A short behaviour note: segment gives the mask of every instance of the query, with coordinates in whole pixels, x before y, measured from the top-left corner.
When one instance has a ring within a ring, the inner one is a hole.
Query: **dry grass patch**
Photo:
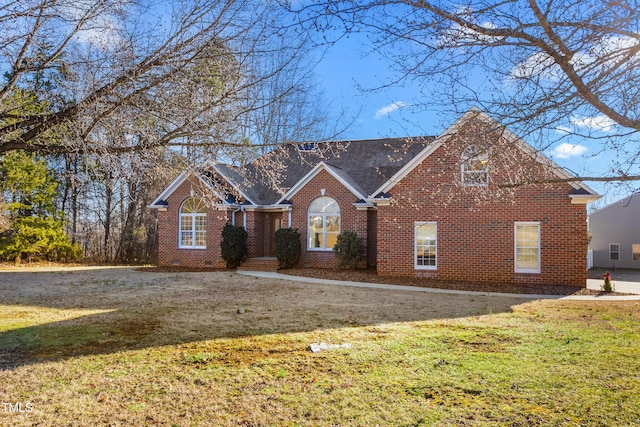
[[[0,402],[31,404],[32,412],[0,412],[0,425],[219,425],[224,426],[325,425],[632,425],[640,423],[640,316],[637,302],[532,301],[354,288],[254,279],[227,272],[187,273],[148,273],[126,269],[107,269],[30,273],[0,272],[0,364]],[[352,348],[312,353],[307,350],[310,342],[350,343]]]

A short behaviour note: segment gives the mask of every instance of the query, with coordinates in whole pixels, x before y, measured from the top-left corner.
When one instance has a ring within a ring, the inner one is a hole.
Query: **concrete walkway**
[[[615,280],[615,278],[612,282],[614,287],[615,292],[635,294],[640,296],[640,282],[623,281]],[[589,289],[600,290],[603,283],[603,279],[587,279],[587,288]]]
[[[640,283],[632,282],[623,282],[613,281],[616,292],[633,293],[636,295],[626,296],[611,296],[607,295],[597,296],[580,296],[582,295],[571,296],[522,294],[482,292],[428,288],[409,286],[332,280],[289,275],[273,272],[251,271],[237,271],[238,274],[264,278],[333,285],[347,286],[376,289],[397,290],[446,294],[477,296],[492,296],[499,297],[518,298],[530,300],[541,299],[610,301],[640,300]],[[594,279],[588,279],[587,288],[599,290],[602,281]]]

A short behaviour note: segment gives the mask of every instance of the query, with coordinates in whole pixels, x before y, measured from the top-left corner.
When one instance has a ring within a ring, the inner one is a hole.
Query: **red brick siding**
[[[498,184],[538,177],[550,177],[549,171],[535,163],[495,133],[486,133],[482,126],[472,122],[467,125],[390,190],[394,200],[390,206],[380,206],[378,212],[378,243],[377,268],[380,275],[427,277],[451,280],[471,280],[487,282],[542,283],[585,286],[587,234],[586,225],[586,209],[584,205],[572,205],[568,195],[571,187],[567,184],[547,185],[532,185],[510,189],[499,188]],[[516,221],[540,222],[541,246],[541,272],[537,274],[514,273],[514,225]],[[486,144],[490,147],[490,185],[486,187],[465,187],[460,185],[460,155],[467,146]],[[437,270],[415,270],[414,265],[414,223],[422,221],[437,221]]]
[[[248,234],[247,244],[248,248],[248,258],[264,256],[264,213],[251,210],[246,212],[247,221],[246,219],[246,230]],[[241,223],[236,225],[242,225]]]
[[[206,249],[178,249],[179,239],[179,211],[183,202],[191,197],[190,193],[193,189],[195,197],[202,196],[203,190],[199,181],[195,180],[187,180],[169,196],[167,210],[158,212],[158,265],[163,266],[177,265],[191,267],[204,267],[224,268],[227,264],[222,260],[220,246],[222,229],[226,223],[230,221],[230,212],[216,210],[213,206],[214,202],[208,193],[204,198],[207,204],[207,238]]]
[[[394,200],[390,206],[379,206],[377,210],[357,210],[353,205],[357,197],[326,171],[322,171],[292,197],[291,227],[300,230],[303,250],[300,266],[321,267],[334,267],[338,264],[332,251],[311,251],[307,249],[307,217],[309,204],[323,193],[337,200],[341,210],[341,231],[355,231],[363,240],[367,248],[367,259],[362,265],[376,265],[379,275],[430,277],[450,280],[585,285],[587,234],[585,205],[571,205],[568,184],[529,185],[512,189],[504,188],[500,184],[538,178],[553,177],[548,169],[533,161],[502,138],[498,131],[488,131],[483,123],[469,121],[441,147],[390,190]],[[212,200],[207,211],[207,250],[178,249],[178,222],[180,206],[194,188],[197,194],[200,189],[198,180],[184,182],[169,198],[167,211],[158,213],[159,243],[159,265],[170,265],[177,260],[181,266],[204,267],[225,267],[220,255],[221,231],[224,224],[231,221],[231,211],[217,211]],[[514,273],[514,222],[540,222],[541,236],[541,272],[537,274]],[[234,214],[236,226],[246,224],[250,257],[269,255],[273,221],[280,216],[283,228],[289,226],[288,212],[272,212],[240,211]],[[466,187],[460,185],[460,155],[471,144],[489,147],[490,186],[484,187]],[[436,221],[438,229],[437,270],[415,270],[414,265],[414,223],[423,221]]]
[[[325,196],[334,198],[340,206],[341,218],[341,232],[348,231],[355,231],[366,246],[370,237],[368,222],[370,216],[366,210],[358,210],[352,205],[356,202],[357,197],[326,171],[322,170],[303,188],[294,195],[291,200],[293,204],[291,213],[292,219],[292,228],[297,228],[301,234],[302,254],[299,266],[323,268],[337,268],[337,262],[333,251],[318,251],[308,250],[307,222],[308,208],[311,202],[322,195],[320,190],[325,189]],[[369,260],[364,260],[361,265],[366,266]]]

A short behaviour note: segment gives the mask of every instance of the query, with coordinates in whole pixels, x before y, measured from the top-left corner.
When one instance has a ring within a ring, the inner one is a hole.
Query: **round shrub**
[[[227,268],[237,268],[246,259],[248,254],[247,239],[248,234],[243,227],[226,224],[222,231],[221,254],[227,265]]]
[[[287,228],[280,228],[275,233],[275,244],[276,248],[275,252],[279,263],[279,267],[283,269],[292,268],[297,263],[300,258],[302,250],[301,245],[301,237],[299,232],[297,229]]]
[[[339,268],[343,269],[347,268],[356,269],[359,262],[364,259],[365,253],[365,248],[361,238],[353,231],[346,231],[338,235],[336,244],[333,249],[338,261]]]

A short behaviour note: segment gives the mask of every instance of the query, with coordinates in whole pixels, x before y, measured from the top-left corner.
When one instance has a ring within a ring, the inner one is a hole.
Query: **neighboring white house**
[[[631,268],[640,269],[640,192],[613,203],[589,215],[590,247],[593,254],[593,267],[598,267],[610,269],[617,268]]]

